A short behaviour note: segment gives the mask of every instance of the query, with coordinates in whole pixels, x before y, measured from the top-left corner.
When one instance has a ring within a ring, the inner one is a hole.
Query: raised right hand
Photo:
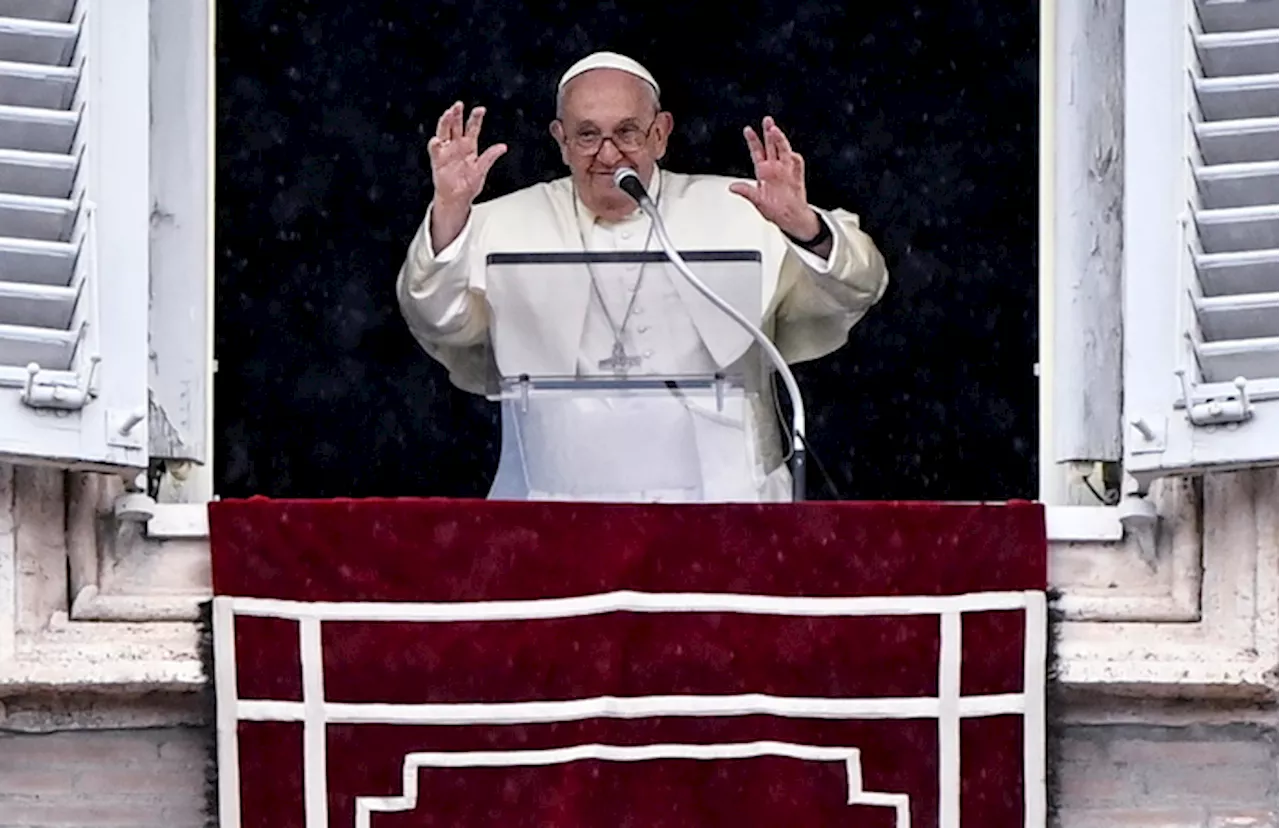
[[[463,121],[464,104],[456,102],[439,117],[436,134],[428,143],[436,207],[452,212],[466,213],[483,188],[487,175],[494,164],[507,150],[506,144],[496,144],[478,154],[478,140],[485,112],[485,107],[474,107],[464,126]]]

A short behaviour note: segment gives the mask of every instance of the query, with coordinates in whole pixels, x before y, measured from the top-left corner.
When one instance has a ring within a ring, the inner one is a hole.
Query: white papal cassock
[[[453,384],[474,394],[494,393],[497,375],[490,338],[491,313],[485,299],[485,263],[490,253],[515,253],[660,250],[648,218],[639,210],[620,222],[599,221],[579,199],[567,177],[474,205],[463,233],[445,249],[433,254],[430,237],[431,208],[410,245],[397,285],[400,306],[412,333],[427,352],[448,368]],[[884,293],[888,279],[883,257],[851,212],[817,210],[833,233],[833,248],[825,261],[793,243],[747,201],[727,189],[735,178],[656,171],[649,184],[674,244],[681,251],[757,250],[761,253],[763,326],[789,363],[811,360],[842,347],[850,329]],[[689,470],[687,478],[644,489],[596,492],[581,499],[620,501],[768,501],[788,499],[790,490],[770,385],[759,373],[748,376],[755,403],[737,448],[696,439],[697,423],[654,419],[644,432],[628,432],[626,440],[643,447],[651,464]],[[727,352],[713,328],[690,316],[681,295],[686,287],[651,268],[640,283],[623,339],[628,354],[649,358],[636,372],[686,375],[710,373],[722,367],[715,356]],[[572,295],[529,294],[530,313],[556,320],[559,337],[530,337],[536,352],[522,356],[545,376],[601,375],[600,360],[611,353],[616,329],[630,300],[612,280],[599,283],[612,318],[601,311],[600,298],[587,281]],[[564,493],[528,491],[518,470],[503,466],[490,496],[508,499],[566,497]]]

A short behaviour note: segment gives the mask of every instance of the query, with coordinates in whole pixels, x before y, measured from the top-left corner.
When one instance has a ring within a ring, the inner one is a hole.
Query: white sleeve
[[[420,341],[453,345],[471,345],[482,341],[487,334],[488,316],[483,297],[477,292],[470,289],[471,281],[469,247],[474,233],[474,210],[458,237],[438,253],[433,253],[430,236],[431,206],[411,243],[397,281],[397,295],[402,312],[413,333]]]
[[[808,268],[821,275],[830,275],[837,260],[841,234],[831,219],[827,216],[824,210],[815,211],[830,233],[832,242],[831,249],[825,259],[802,247],[794,242],[784,233],[783,235],[791,249]]]

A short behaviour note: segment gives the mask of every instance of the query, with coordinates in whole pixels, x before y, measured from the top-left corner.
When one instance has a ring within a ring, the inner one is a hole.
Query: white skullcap
[[[588,71],[607,68],[623,71],[641,79],[653,87],[655,94],[660,93],[659,85],[650,72],[638,62],[626,56],[612,52],[603,51],[594,53],[580,60],[568,69],[561,78],[557,88],[561,91],[570,80]]]

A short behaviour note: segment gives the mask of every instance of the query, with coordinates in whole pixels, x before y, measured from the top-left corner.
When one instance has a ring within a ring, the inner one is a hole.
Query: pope
[[[599,51],[566,70],[557,87],[556,116],[549,128],[569,175],[486,201],[478,201],[489,172],[507,150],[506,144],[480,145],[485,109],[456,103],[443,112],[428,145],[434,194],[396,280],[399,306],[417,342],[448,369],[453,384],[472,393],[492,392],[493,358],[484,269],[490,253],[657,250],[652,226],[631,197],[617,188],[612,175],[619,167],[632,167],[646,184],[677,247],[683,250],[752,250],[760,253],[762,326],[789,363],[812,360],[842,348],[850,330],[885,293],[888,277],[883,257],[853,212],[812,206],[806,192],[806,163],[771,116],[742,130],[754,171],[754,180],[677,173],[661,167],[674,126],[673,115],[661,108],[659,83],[640,63],[622,55]],[[569,296],[545,311],[574,334],[570,352],[544,355],[560,373],[596,374],[609,362],[599,357],[624,353],[640,364],[643,356],[655,355],[649,370],[689,374],[719,371],[716,343],[684,311],[668,276],[642,270],[625,295],[613,296],[618,286],[596,284],[580,302]],[[733,461],[705,455],[691,465],[690,478],[667,487],[580,494],[579,499],[640,501],[785,500],[790,489],[770,389],[764,386],[744,434],[746,471],[727,475],[715,466]],[[697,428],[668,427],[643,439],[651,455],[669,452],[675,466],[698,451]],[[490,497],[533,498],[575,495],[534,491],[499,481]]]

